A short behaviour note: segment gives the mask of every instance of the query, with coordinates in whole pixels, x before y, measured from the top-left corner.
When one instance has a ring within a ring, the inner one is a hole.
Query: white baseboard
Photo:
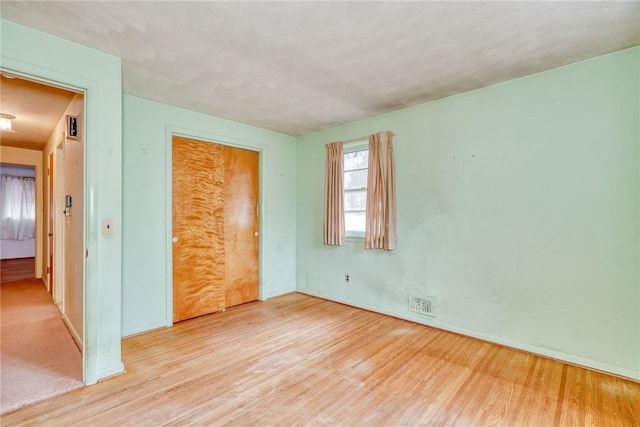
[[[121,333],[121,337],[124,338],[143,333],[149,332],[153,330],[167,327],[171,327],[173,324],[172,319],[163,319],[162,321],[158,321],[152,322],[139,326],[124,330]],[[272,290],[264,295],[261,295],[259,299],[260,301],[264,301],[271,298],[289,293],[296,292],[296,288],[281,288],[283,289]]]
[[[348,300],[325,295],[307,290],[299,290],[297,292],[308,295],[383,314],[409,321],[475,338],[512,348],[540,355],[546,357],[566,362],[575,365],[624,377],[636,380],[640,380],[640,371],[638,371],[589,359],[561,352],[486,334],[477,331],[432,321],[427,321],[417,316],[413,316],[408,313],[403,313],[372,306]]]
[[[122,373],[125,371],[123,363],[119,363],[115,366],[103,369],[97,372],[97,382]],[[95,383],[93,383],[89,384],[88,382],[87,385],[91,385]]]
[[[297,292],[295,288],[281,288],[283,289],[272,290],[266,293],[260,300],[265,300],[282,295],[293,292]]]
[[[148,332],[153,330],[168,327],[172,325],[167,324],[166,318],[161,321],[153,322],[137,327],[122,331],[121,336],[123,338],[143,333]]]

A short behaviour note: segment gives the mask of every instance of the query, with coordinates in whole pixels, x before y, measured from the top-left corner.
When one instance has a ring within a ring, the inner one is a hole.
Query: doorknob
[[[177,243],[179,239],[178,238],[177,236],[173,236],[172,241],[173,243]]]
[[[53,235],[53,233],[48,233],[48,237],[52,237]]]

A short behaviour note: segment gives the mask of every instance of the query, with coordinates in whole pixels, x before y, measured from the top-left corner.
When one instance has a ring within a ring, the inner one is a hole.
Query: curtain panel
[[[8,240],[26,240],[33,239],[35,235],[35,179],[30,177],[19,177],[7,175],[2,175],[0,179],[0,238]]]
[[[371,135],[369,139],[369,152],[365,238],[365,249],[373,249],[396,250],[396,203],[395,180],[395,167],[392,141],[394,134],[389,131]]]
[[[343,142],[334,142],[326,145],[325,186],[324,238],[324,244],[329,245],[340,246],[344,245],[345,237],[344,207],[343,184]]]

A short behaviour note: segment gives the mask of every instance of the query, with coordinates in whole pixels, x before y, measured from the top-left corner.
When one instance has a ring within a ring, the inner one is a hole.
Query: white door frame
[[[54,160],[54,188],[53,192],[54,202],[54,246],[54,284],[58,284],[54,288],[53,297],[54,303],[59,306],[61,312],[65,312],[64,298],[65,286],[61,285],[65,283],[64,268],[64,217],[62,214],[64,207],[63,199],[64,195],[63,179],[64,175],[64,134],[60,142],[53,148]]]
[[[44,85],[58,87],[82,94],[84,98],[84,116],[87,122],[92,121],[97,122],[97,112],[95,107],[98,90],[98,84],[78,77],[45,69],[29,64],[25,66],[17,61],[9,61],[5,60],[0,70],[22,78],[37,82]],[[88,247],[87,236],[87,227],[90,222],[97,222],[95,215],[88,207],[90,190],[97,181],[95,172],[89,174],[88,171],[97,171],[98,167],[97,157],[89,158],[87,155],[89,143],[93,145],[96,138],[96,130],[90,129],[86,125],[83,133],[85,146],[84,155],[84,169],[83,173],[85,202],[82,208],[84,212],[83,237],[84,247]],[[86,344],[87,340],[87,315],[86,311],[87,291],[87,268],[97,272],[96,262],[88,263],[83,257],[80,261],[83,266],[83,326],[82,341],[83,383],[95,383],[93,371],[88,379],[88,367],[98,362],[87,360]],[[64,258],[58,255],[57,259]],[[94,108],[88,108],[90,104]],[[42,234],[42,230],[36,231]]]

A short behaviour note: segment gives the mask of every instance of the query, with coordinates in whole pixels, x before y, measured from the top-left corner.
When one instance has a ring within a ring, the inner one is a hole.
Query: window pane
[[[366,188],[367,184],[367,170],[359,170],[353,171],[344,172],[344,189],[346,190],[351,189],[355,189]]]
[[[351,192],[345,193],[345,210],[366,210],[366,191],[358,191],[356,192]]]
[[[347,212],[345,215],[345,227],[346,231],[356,231],[365,232],[365,221],[366,217],[364,212],[359,213]]]
[[[354,169],[367,168],[368,166],[368,150],[361,151],[351,152],[343,154],[344,160],[344,170],[346,171]]]

